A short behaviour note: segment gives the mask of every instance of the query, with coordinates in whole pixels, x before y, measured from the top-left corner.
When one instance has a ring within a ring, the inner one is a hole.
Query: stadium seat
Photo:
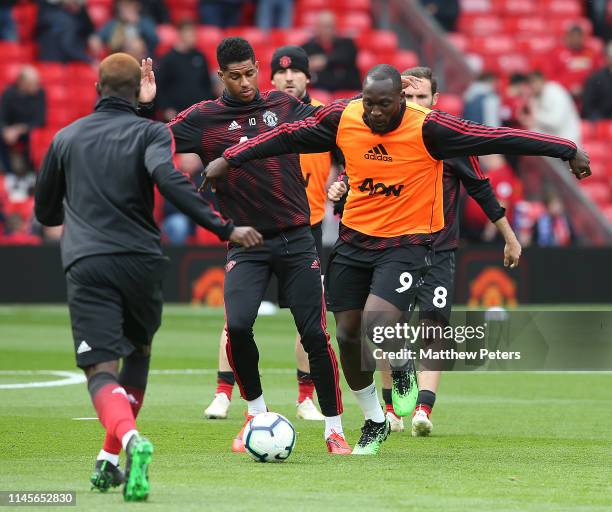
[[[283,35],[282,43],[272,45],[276,48],[280,46],[287,45],[295,45],[300,46],[306,42],[311,36],[311,32],[308,30],[300,29],[295,29],[277,31],[277,33],[281,33],[285,35]],[[274,32],[274,31],[270,33],[271,37]],[[280,37],[280,35],[276,37]]]
[[[609,186],[605,184],[595,182],[591,183],[587,182],[581,184],[581,188],[586,195],[598,206],[611,203],[612,198],[612,192]]]
[[[34,165],[34,168],[38,170],[46,152],[57,130],[48,128],[33,129],[30,136],[30,156]]]
[[[337,24],[339,32],[344,36],[353,37],[358,36],[361,32],[372,30],[372,21],[370,15],[364,12],[351,12],[340,17]]]
[[[168,24],[161,24],[157,26],[157,34],[159,38],[159,44],[156,50],[157,55],[161,57],[167,53],[173,46],[177,39],[177,32],[176,28],[172,25]]]
[[[360,72],[361,77],[364,78],[368,71],[374,66],[378,63],[376,58],[374,54],[369,51],[365,50],[360,50],[357,56],[357,66]]]
[[[103,4],[97,3],[93,4],[89,3],[87,7],[88,14],[92,22],[97,29],[101,28],[104,24],[112,18],[112,9],[108,6]]]
[[[85,86],[93,88],[98,79],[98,72],[97,68],[87,63],[74,62],[67,65],[67,70],[69,74],[71,86]]]
[[[67,67],[63,64],[55,63],[39,62],[37,66],[43,86],[62,84],[66,81],[68,73],[67,72]]]
[[[528,72],[531,68],[530,60],[526,55],[517,53],[486,57],[484,60],[484,69],[503,75],[508,75],[519,72],[523,73]]]
[[[364,32],[357,38],[356,42],[359,49],[366,49],[378,53],[388,53],[396,51],[398,47],[398,37],[394,32],[382,30],[373,30]]]
[[[612,224],[612,204],[608,203],[609,204],[601,206],[602,213],[604,216],[608,221],[608,222]]]
[[[596,124],[593,122],[585,120],[581,120],[581,137],[583,141],[588,141],[596,138]]]
[[[584,149],[589,155],[591,161],[607,161],[610,157],[610,143],[608,142],[586,139],[582,143]]]
[[[23,49],[19,43],[6,41],[0,41],[0,55],[2,56],[3,66],[5,62],[6,63],[20,63],[25,61]]]
[[[18,32],[19,40],[23,42],[33,39],[37,21],[38,5],[34,2],[20,2],[12,9],[13,18],[17,26]]]
[[[609,144],[610,140],[612,140],[612,120],[601,120],[596,123],[596,136],[598,140],[605,141]]]
[[[503,32],[504,27],[502,19],[498,16],[488,15],[473,15],[469,16],[465,15],[459,18],[458,26],[461,32],[467,34],[477,36],[496,35]]]
[[[528,16],[538,11],[538,3],[532,0],[494,0],[494,9],[502,14]]]
[[[267,33],[258,28],[254,27],[236,27],[225,30],[224,37],[234,37],[236,36],[245,38],[254,48],[268,45],[268,38]]]
[[[463,34],[458,32],[448,33],[446,38],[457,50],[457,51],[461,53],[465,53],[467,49],[468,45],[468,38]]]
[[[435,107],[436,110],[440,110],[452,115],[460,117],[463,111],[463,100],[461,96],[452,94],[443,93],[441,94],[438,102]]]
[[[391,63],[395,68],[402,72],[405,70],[419,65],[419,59],[416,53],[412,51],[403,50],[399,50],[395,55],[395,56]]]
[[[583,30],[587,36],[591,35],[593,31],[592,22],[586,18],[577,18],[573,19],[562,16],[560,17],[552,17],[548,18],[548,29],[550,33],[556,34],[560,37],[564,35],[571,26],[575,25],[579,25]]]
[[[461,0],[460,5],[460,13],[489,13],[493,11],[493,0]]]
[[[216,62],[216,48],[217,46],[223,38],[223,31],[217,27],[211,26],[200,26],[197,30],[197,46],[200,51],[206,55],[209,63]]]
[[[511,53],[516,49],[516,43],[513,37],[504,35],[500,35],[496,37],[475,37],[469,40],[469,43],[468,47],[471,52],[477,53],[485,56],[488,55],[499,55]]]
[[[542,10],[552,15],[563,16],[567,18],[578,17],[582,15],[583,11],[581,3],[579,0],[542,0]]]
[[[516,40],[517,48],[520,51],[531,57],[534,54],[547,54],[553,50],[557,45],[558,41],[556,37],[547,34],[535,35],[525,33],[517,36]]]
[[[519,16],[510,16],[503,19],[504,27],[504,31],[508,34],[525,34],[525,37],[529,37],[536,38],[545,36],[549,29],[545,18],[537,16],[531,16],[527,17]]]

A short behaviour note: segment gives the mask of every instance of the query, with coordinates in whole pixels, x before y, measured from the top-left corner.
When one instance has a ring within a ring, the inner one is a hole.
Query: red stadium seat
[[[352,98],[357,95],[362,91],[352,90],[340,90],[338,91],[337,91],[332,94],[333,100],[344,99],[348,99]]]
[[[2,63],[19,63],[24,61],[24,53],[22,48],[20,44],[15,42],[4,41],[0,41],[0,54],[2,57]]]
[[[531,0],[494,0],[495,9],[499,12],[508,15],[518,15],[527,16],[533,14],[538,11],[538,2]]]
[[[338,20],[337,26],[340,33],[345,36],[353,37],[365,31],[368,31],[372,29],[372,21],[370,15],[364,12],[352,12],[342,16]]]
[[[596,123],[596,133],[597,139],[602,141],[606,141],[609,145],[609,141],[612,140],[612,120],[601,120]]]
[[[379,53],[388,53],[396,51],[398,48],[398,37],[393,31],[373,30],[371,31],[363,32],[357,39],[356,43],[359,49],[367,49]]]
[[[607,222],[612,223],[612,204],[608,202],[608,204],[602,206],[601,209],[604,216],[609,221]]]
[[[290,29],[285,31],[285,40],[284,45],[297,45],[299,46],[305,43],[311,36],[311,32],[308,30],[299,29],[295,28],[296,29]]]
[[[159,44],[156,50],[157,56],[163,56],[172,48],[176,41],[178,37],[176,28],[172,25],[166,24],[161,24],[157,26],[157,34],[159,38]]]
[[[452,115],[456,116],[461,117],[463,110],[463,100],[461,96],[457,95],[443,93],[441,94],[438,102],[435,107],[436,110],[440,110]]]
[[[330,4],[329,0],[299,0],[296,4],[295,8],[298,10],[307,11],[311,11],[324,10],[329,8]]]
[[[396,53],[394,58],[391,63],[398,71],[402,72],[405,70],[419,65],[419,59],[416,53],[411,51],[401,50]]]
[[[43,62],[37,64],[37,68],[39,72],[42,84],[46,87],[50,85],[63,84],[67,79],[69,73],[66,65],[55,63],[41,63]]]
[[[39,169],[45,154],[57,130],[46,128],[32,130],[30,137],[30,155],[35,169]]]
[[[224,37],[234,37],[236,36],[245,38],[253,47],[264,46],[268,44],[268,38],[267,33],[258,28],[254,27],[236,27],[225,30]]]
[[[467,49],[468,45],[468,38],[464,34],[457,32],[452,33],[448,33],[446,37],[449,42],[461,53],[465,53]]]
[[[369,14],[372,8],[370,0],[334,0],[333,7],[336,12],[361,12]],[[329,7],[329,2],[327,4]]]
[[[497,37],[474,37],[469,42],[469,51],[483,55],[498,55],[511,53],[515,50],[516,46],[515,40],[509,36],[500,35]]]
[[[217,27],[211,26],[200,26],[197,30],[197,46],[200,51],[205,54],[209,63],[216,62],[216,49],[218,45],[224,37],[222,30]]]
[[[592,201],[598,205],[602,205],[610,203],[612,199],[612,192],[610,188],[607,184],[599,183],[591,183],[587,182],[581,183],[580,187],[583,191]]]
[[[492,0],[461,0],[460,5],[460,12],[465,13],[488,13],[492,12],[494,8]]]
[[[484,69],[485,69],[504,75],[520,72],[524,73],[530,71],[531,67],[530,60],[526,55],[517,53],[495,56],[491,56],[484,59]]]
[[[589,155],[591,162],[608,162],[610,155],[610,146],[609,142],[600,141],[594,140],[583,140],[583,146],[585,150]]]
[[[557,45],[558,39],[553,36],[545,34],[540,35],[522,34],[517,37],[516,41],[518,50],[526,54],[547,54],[553,50]]]
[[[568,18],[581,16],[583,13],[582,5],[580,0],[543,0],[542,10],[552,15],[563,16]]]
[[[97,29],[101,28],[104,24],[112,18],[112,7],[102,4],[96,3],[94,4],[90,4],[86,7],[90,18],[92,22]]]
[[[368,71],[374,66],[378,63],[376,58],[374,54],[366,50],[361,50],[357,56],[357,66],[360,72],[361,77],[364,78]]]
[[[70,76],[70,80],[71,86],[85,86],[90,87],[93,91],[94,86],[98,79],[98,72],[97,68],[89,64],[85,63],[74,62],[67,65],[68,72]]]
[[[464,15],[459,18],[458,26],[460,31],[466,34],[477,36],[496,35],[503,32],[504,27],[502,19],[498,16],[490,15]]]
[[[544,37],[547,33],[549,29],[546,19],[542,17],[534,16],[525,17],[523,16],[513,16],[509,17],[505,17],[503,22],[504,24],[504,31],[509,34],[525,33],[525,36],[537,38],[538,37]]]
[[[596,124],[590,121],[582,120],[581,123],[581,139],[586,142],[596,138]]]

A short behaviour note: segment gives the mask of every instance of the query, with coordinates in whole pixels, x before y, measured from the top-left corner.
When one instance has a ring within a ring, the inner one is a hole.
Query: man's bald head
[[[103,97],[106,96],[118,96],[132,101],[138,98],[140,90],[141,71],[138,61],[133,57],[125,53],[116,53],[109,56],[102,61],[99,68],[99,81],[97,85],[99,94]]]

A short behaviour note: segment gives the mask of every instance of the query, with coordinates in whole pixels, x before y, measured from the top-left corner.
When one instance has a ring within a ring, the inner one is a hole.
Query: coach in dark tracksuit
[[[147,379],[152,338],[160,325],[162,308],[162,281],[168,261],[161,253],[160,232],[153,218],[154,183],[162,194],[196,222],[226,240],[248,247],[262,243],[261,235],[250,227],[234,227],[232,222],[223,218],[197,194],[190,182],[173,167],[173,138],[167,126],[138,117],[136,108],[140,85],[140,66],[136,60],[125,54],[114,54],[101,63],[98,91],[102,97],[94,112],[59,131],[53,140],[45,159],[36,185],[35,214],[43,225],[65,225],[60,248],[67,281],[68,298],[77,363],[86,373],[90,393],[99,418],[108,433],[91,482],[101,491],[120,484],[124,477],[118,469],[118,456],[122,446],[128,454],[124,493],[126,500],[144,500],[149,490],[146,472],[151,456],[152,444],[136,432],[135,418],[142,403]],[[118,359],[125,360],[119,375]]]

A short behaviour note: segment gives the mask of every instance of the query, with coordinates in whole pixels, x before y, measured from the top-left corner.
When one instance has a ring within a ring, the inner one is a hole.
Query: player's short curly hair
[[[371,68],[368,72],[363,83],[364,87],[368,81],[377,81],[390,79],[392,83],[393,91],[399,93],[402,89],[401,76],[398,70],[392,66],[387,64],[380,64]]]
[[[218,46],[216,51],[218,64],[222,71],[226,70],[229,64],[251,60],[254,64],[255,60],[255,56],[253,48],[248,41],[240,37],[230,37],[222,40]]]

